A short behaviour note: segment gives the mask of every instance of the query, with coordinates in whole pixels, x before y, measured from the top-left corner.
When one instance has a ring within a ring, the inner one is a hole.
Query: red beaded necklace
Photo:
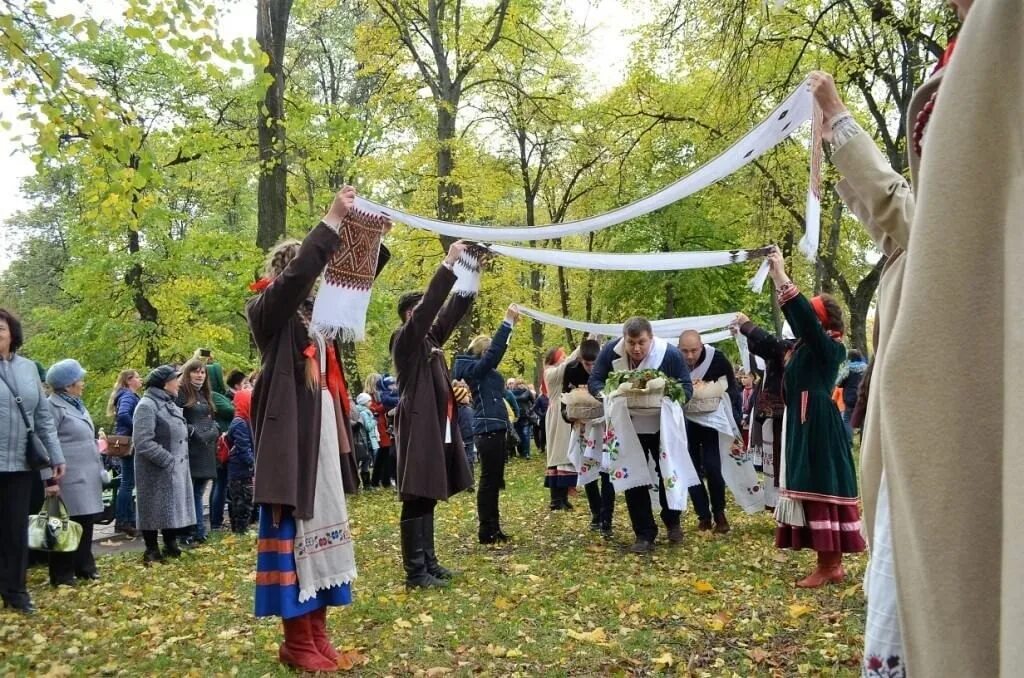
[[[924,134],[931,116],[933,112],[938,92],[938,89],[935,90],[916,117],[912,137],[913,151],[920,158],[922,154],[922,145]],[[945,67],[948,63],[955,48],[956,41],[955,39],[950,42],[933,71],[933,75]]]

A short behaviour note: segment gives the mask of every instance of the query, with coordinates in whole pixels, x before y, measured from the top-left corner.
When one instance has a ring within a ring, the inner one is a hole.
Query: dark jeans
[[[528,459],[531,457],[531,436],[532,427],[529,419],[523,417],[515,423],[515,429],[519,437],[518,453],[520,457]]]
[[[504,475],[505,456],[504,452],[505,432],[500,431],[476,435],[474,440],[481,471],[477,495],[477,506],[479,525],[479,535],[485,538],[493,536],[500,530],[499,491],[505,488]]]
[[[380,486],[389,486],[392,473],[392,446],[381,446],[378,450],[374,462],[371,476],[370,485],[375,487]]]
[[[28,559],[28,521],[33,480],[39,474],[27,472],[0,472],[0,595],[5,603],[17,607],[23,607],[31,601],[26,586],[26,578]]]
[[[609,474],[601,472],[600,479],[586,484],[585,489],[591,514],[594,520],[599,521],[602,527],[610,527],[612,522],[615,503],[615,492]]]
[[[229,513],[232,531],[239,533],[246,532],[250,524],[254,508],[253,501],[254,488],[253,483],[253,476],[229,479],[229,494],[230,498]]]
[[[193,487],[195,507],[197,523],[193,532],[193,536],[200,539],[205,538],[207,533],[205,519],[203,509],[203,501],[205,490],[209,480],[198,480],[192,479]]]
[[[402,507],[400,517],[401,521],[416,519],[433,513],[437,500],[429,498],[418,497],[416,498],[402,501]]]
[[[718,431],[710,428],[686,421],[689,450],[691,459],[702,483],[690,487],[688,491],[699,519],[710,520],[713,514],[725,511],[725,484],[722,474]]]
[[[87,515],[85,516],[71,516],[71,520],[78,523],[82,526],[82,535],[77,549],[73,552],[49,552],[49,578],[52,585],[72,582],[75,576],[86,578],[97,573],[95,560],[92,551],[93,527],[97,515]]]
[[[120,459],[120,469],[119,484],[115,504],[115,524],[134,525],[136,521],[134,500],[135,478],[134,455],[129,455]]]
[[[227,498],[229,481],[226,464],[218,464],[216,477],[213,481],[213,486],[211,491],[209,508],[211,528],[219,528],[223,526],[224,522],[224,509]]]
[[[852,426],[852,417],[854,408],[848,405],[842,414],[844,425],[852,441],[854,437],[854,430]]]
[[[539,451],[546,451],[546,426],[543,416],[539,425],[533,427],[533,436],[535,445]]]
[[[641,539],[652,542],[656,539],[658,528],[654,520],[649,488],[646,486],[629,489],[625,491],[626,503],[633,529],[637,539]],[[659,486],[659,496],[662,509],[660,516],[666,528],[671,528],[680,526],[680,511],[669,509],[666,496],[664,483],[661,477],[659,460],[660,456],[660,434],[639,434],[639,439],[646,458],[654,460]]]

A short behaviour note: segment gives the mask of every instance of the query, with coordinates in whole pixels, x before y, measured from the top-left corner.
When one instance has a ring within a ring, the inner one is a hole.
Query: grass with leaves
[[[614,541],[588,531],[589,513],[582,493],[574,499],[575,512],[549,512],[547,492],[542,486],[543,459],[530,461],[513,461],[508,468],[508,488],[502,496],[503,527],[515,540],[507,546],[481,546],[476,542],[475,499],[469,492],[437,507],[437,548],[442,563],[460,572],[451,589],[408,593],[404,590],[397,530],[399,505],[393,492],[380,490],[349,498],[359,571],[354,605],[330,611],[329,626],[338,645],[363,651],[368,661],[355,672],[368,676],[517,675],[669,675],[724,676],[858,675],[865,607],[860,584],[865,558],[847,557],[848,584],[814,591],[797,590],[792,583],[812,568],[813,554],[777,551],[772,545],[773,522],[769,515],[743,516],[731,510],[733,531],[725,537],[696,532],[693,512],[684,515],[685,544],[671,548],[661,539],[652,557],[626,554],[631,537],[623,498],[617,498]],[[215,532],[209,543],[174,562],[144,569],[138,552],[100,558],[100,582],[55,590],[46,585],[45,567],[30,571],[30,587],[40,613],[30,618],[0,612],[0,676],[143,675],[147,674],[268,676],[289,674],[275,661],[281,626],[276,619],[257,620],[251,615],[255,538]]]

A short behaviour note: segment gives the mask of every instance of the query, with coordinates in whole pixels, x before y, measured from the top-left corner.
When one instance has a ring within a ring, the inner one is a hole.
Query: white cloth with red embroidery
[[[638,487],[650,487],[652,492],[652,503],[658,500],[659,475],[653,459],[647,459],[635,428],[624,396],[613,395],[606,398],[607,415],[605,439],[609,457],[609,471],[612,483],[617,493]],[[667,398],[662,398],[659,421],[660,445],[658,462],[669,508],[673,510],[686,511],[688,488],[699,483],[699,479],[688,451],[684,414],[679,404]]]
[[[357,577],[354,549],[342,479],[339,431],[334,399],[327,388],[324,338],[315,336],[321,361],[321,421],[317,473],[314,495],[313,517],[307,520],[297,519],[294,552],[300,604],[314,598],[318,591],[350,583]]]
[[[749,515],[765,510],[765,494],[754,466],[754,456],[742,443],[742,436],[735,420],[729,398],[722,398],[716,410],[705,413],[697,413],[685,412],[686,419],[698,425],[713,429],[718,432],[721,466],[723,479],[735,498],[737,504]]]
[[[865,633],[865,648],[863,658],[863,676],[886,675],[879,672],[891,664],[900,667],[904,666],[905,658],[900,625],[892,539],[890,509],[886,477],[883,471],[878,495],[875,520],[874,537],[871,547],[871,555],[864,583],[865,595],[867,599],[867,615]]]

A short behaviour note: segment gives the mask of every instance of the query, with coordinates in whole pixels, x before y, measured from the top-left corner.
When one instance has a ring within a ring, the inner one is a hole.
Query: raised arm
[[[490,371],[497,368],[507,351],[509,340],[513,327],[518,317],[518,312],[514,306],[510,306],[503,321],[495,333],[489,346],[478,361],[476,361],[470,369],[470,374],[473,379],[480,380]]]
[[[915,198],[909,183],[902,175],[894,170],[878,149],[875,143],[853,118],[840,98],[833,79],[829,74],[818,71],[810,74],[809,79],[815,98],[825,117],[824,139],[833,143],[832,161],[843,177],[836,188],[843,201],[863,224],[878,246],[888,256],[897,248],[906,249],[915,206]]]
[[[456,281],[456,275],[450,267],[442,265],[436,271],[423,297],[412,311],[409,319],[398,331],[395,337],[393,352],[394,356],[404,355],[422,345],[433,324],[435,319]]]
[[[297,311],[307,296],[317,278],[322,272],[341,242],[338,231],[352,207],[356,192],[350,187],[344,187],[336,195],[329,211],[303,241],[296,256],[288,263],[284,271],[274,279],[267,288],[247,305],[247,316],[257,345],[263,350],[270,340]]]

